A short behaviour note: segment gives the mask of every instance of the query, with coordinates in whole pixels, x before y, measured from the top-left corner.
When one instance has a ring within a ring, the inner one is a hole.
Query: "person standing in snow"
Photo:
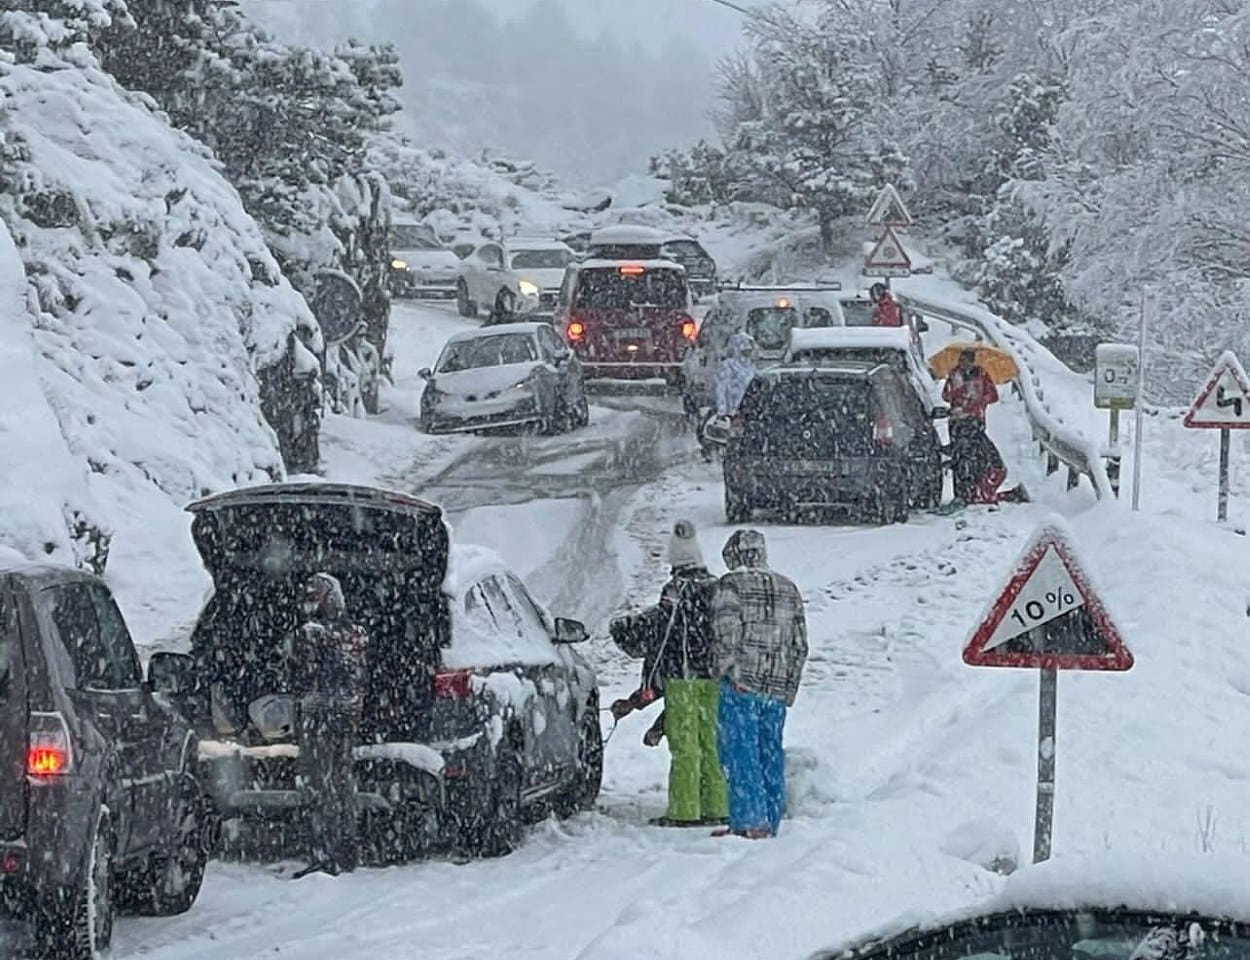
[[[356,868],[358,857],[358,821],[354,751],[358,742],[368,641],[362,629],[348,622],[343,592],[338,578],[320,571],[306,581],[302,602],[303,623],[293,645],[293,684],[298,700],[296,737],[305,784],[311,795],[308,809],[311,855],[308,871],[322,870],[333,875]]]
[[[872,322],[874,326],[887,327],[899,327],[903,325],[900,308],[886,284],[879,282],[872,284],[869,291],[870,299],[873,304],[872,315]]]
[[[754,839],[776,835],[786,806],[783,734],[787,708],[795,702],[808,652],[805,610],[799,590],[791,580],[769,569],[764,535],[750,528],[732,533],[722,552],[728,571],[720,580],[712,598],[713,668],[720,680],[719,719],[719,753],[729,784],[729,827],[716,835],[732,834]]]
[[[997,448],[988,436],[986,425],[986,410],[1000,398],[993,380],[976,362],[976,350],[969,349],[961,352],[958,364],[948,377],[943,390],[943,400],[949,404],[949,425],[953,473],[954,498],[957,504],[993,504],[1003,501],[1018,501],[1028,499],[1022,486],[1000,493],[998,489],[1007,476],[1007,471]]]
[[[663,734],[667,739],[671,757],[667,813],[651,822],[663,826],[700,826],[724,824],[729,816],[727,787],[719,756],[717,737],[719,689],[712,672],[711,598],[718,581],[705,565],[693,522],[680,519],[675,525],[667,547],[672,576],[664,586],[657,606],[632,620],[651,623],[652,641],[645,653],[664,692]],[[643,689],[653,689],[653,681],[645,679]]]

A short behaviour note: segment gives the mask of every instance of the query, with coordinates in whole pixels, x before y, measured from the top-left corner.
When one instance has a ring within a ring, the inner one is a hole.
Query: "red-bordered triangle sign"
[[[865,259],[864,264],[864,269],[911,269],[911,261],[901,243],[891,227],[887,226],[876,244]]]
[[[889,226],[906,227],[912,225],[913,219],[903,201],[893,185],[887,184],[882,188],[870,209],[866,219],[867,224],[871,226]]]
[[[1055,524],[1044,524],[1033,536],[1017,564],[1014,572],[963,651],[963,661],[972,666],[1081,670],[1120,671],[1130,670],[1135,660],[1077,560],[1066,534]]]
[[[1245,370],[1232,352],[1226,350],[1217,361],[1210,375],[1191,406],[1183,421],[1185,427],[1202,428],[1250,429],[1250,383]]]

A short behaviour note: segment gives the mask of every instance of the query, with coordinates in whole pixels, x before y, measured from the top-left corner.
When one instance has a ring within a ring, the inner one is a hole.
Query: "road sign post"
[[[1119,446],[1120,411],[1135,407],[1140,374],[1139,349],[1132,345],[1103,343],[1097,346],[1095,352],[1094,407],[1109,410],[1109,440],[1106,455],[1108,477],[1115,495],[1119,497],[1121,453]]]
[[[1206,382],[1184,418],[1184,427],[1196,429],[1220,429],[1218,496],[1217,517],[1220,522],[1226,521],[1229,501],[1230,433],[1231,429],[1250,429],[1250,379],[1234,354],[1227,350],[1217,361]]]
[[[1051,520],[1041,526],[1031,539],[1009,579],[963,651],[963,659],[969,666],[1030,668],[1039,670],[1038,775],[1034,838],[1034,863],[1050,858],[1053,833],[1057,744],[1057,686],[1059,670],[1127,671],[1133,666],[1133,658],[1079,563],[1061,521]]]

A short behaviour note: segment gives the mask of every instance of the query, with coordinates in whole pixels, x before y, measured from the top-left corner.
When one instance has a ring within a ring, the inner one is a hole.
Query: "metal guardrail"
[[[1041,379],[1024,353],[1017,345],[1023,341],[1022,335],[1004,321],[986,310],[973,306],[941,304],[929,300],[899,293],[896,298],[903,309],[965,329],[1011,355],[1021,374],[1015,382],[1016,389],[1023,402],[1039,452],[1046,458],[1047,474],[1055,473],[1061,464],[1068,468],[1068,489],[1076,488],[1082,476],[1087,478],[1099,499],[1110,499],[1115,495],[1109,474],[1098,446],[1080,433],[1051,416],[1045,400]]]

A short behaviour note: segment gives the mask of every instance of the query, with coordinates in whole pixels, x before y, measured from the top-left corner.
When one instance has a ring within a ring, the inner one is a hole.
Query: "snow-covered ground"
[[[1015,473],[1040,502],[880,528],[765,526],[775,567],[797,579],[808,602],[813,654],[787,730],[790,815],[776,841],[756,843],[651,827],[646,819],[663,811],[667,753],[640,744],[650,715],[628,717],[611,736],[600,808],[569,821],[536,825],[521,850],[502,860],[457,865],[432,862],[291,883],[265,867],[214,864],[196,907],[183,918],[121,920],[114,956],[196,960],[277,954],[310,960],[372,956],[583,958],[795,958],[881,924],[899,911],[945,911],[993,894],[1004,882],[982,866],[997,858],[1028,860],[1032,825],[1037,678],[1030,672],[968,669],[959,652],[1032,530],[1054,512],[1070,521],[1083,557],[1138,661],[1127,675],[1065,674],[1060,681],[1055,855],[1243,854],[1250,830],[1240,732],[1250,721],[1250,653],[1245,644],[1250,541],[1214,524],[1214,489],[1197,470],[1206,436],[1186,442],[1161,419],[1146,434],[1146,479],[1141,513],[1042,475],[1018,401],[1009,398],[991,412],[991,429]],[[606,701],[633,688],[638,668],[603,639],[605,619],[614,609],[651,602],[666,574],[663,545],[674,518],[692,518],[714,570],[725,535],[718,472],[691,455],[692,441],[655,410],[645,415],[597,403],[591,432],[527,443],[515,438],[427,438],[414,430],[416,371],[463,322],[440,306],[403,306],[396,315],[396,388],[383,395],[387,413],[372,422],[332,420],[326,442],[331,476],[402,484],[451,502],[458,536],[496,546],[559,612],[587,619]],[[1057,415],[1092,431],[1088,380],[1043,365],[1046,395]]]

